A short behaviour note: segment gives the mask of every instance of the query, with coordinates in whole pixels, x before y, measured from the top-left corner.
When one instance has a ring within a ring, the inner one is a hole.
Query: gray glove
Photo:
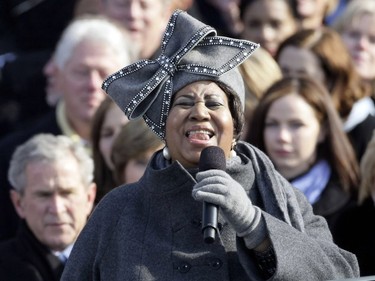
[[[233,228],[239,237],[243,237],[248,248],[252,249],[259,245],[266,237],[265,229],[263,220],[261,220],[261,211],[258,207],[253,205],[251,201],[243,187],[229,175],[225,171],[212,169],[200,172],[196,175],[197,183],[193,188],[192,194],[195,199],[199,201],[205,201],[216,205],[220,207],[224,218]],[[261,227],[258,226],[262,223]]]

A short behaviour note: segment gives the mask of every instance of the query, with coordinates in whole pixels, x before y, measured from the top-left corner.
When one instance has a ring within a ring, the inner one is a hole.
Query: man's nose
[[[52,195],[49,202],[48,208],[51,213],[60,213],[64,211],[65,209],[65,201],[61,196],[57,195]]]

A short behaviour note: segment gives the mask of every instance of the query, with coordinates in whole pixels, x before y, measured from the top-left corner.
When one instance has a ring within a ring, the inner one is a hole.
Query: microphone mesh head
[[[211,146],[203,149],[200,156],[199,166],[199,170],[202,171],[213,169],[224,170],[226,169],[226,160],[224,152],[220,147],[216,146]]]

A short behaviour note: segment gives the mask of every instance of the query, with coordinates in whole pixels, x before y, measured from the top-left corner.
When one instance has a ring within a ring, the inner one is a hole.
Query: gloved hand
[[[258,207],[253,205],[251,201],[243,187],[229,175],[225,171],[212,169],[200,172],[196,175],[197,183],[193,188],[192,194],[195,199],[199,201],[205,201],[216,205],[221,208],[222,213],[227,222],[233,227],[239,237],[244,237],[247,247],[252,249],[259,245],[265,238],[264,227],[257,228],[261,221],[261,211]],[[258,233],[256,233],[255,229],[259,229]]]

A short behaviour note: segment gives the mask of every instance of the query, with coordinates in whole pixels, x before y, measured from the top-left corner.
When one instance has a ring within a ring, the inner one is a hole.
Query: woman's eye
[[[207,108],[214,108],[219,107],[223,105],[221,102],[215,101],[207,101],[205,104]]]
[[[375,44],[375,36],[373,36],[369,35],[368,38],[369,43],[371,44]]]
[[[276,127],[277,125],[277,123],[276,122],[268,121],[270,122],[265,122],[264,126],[265,124],[265,127]]]
[[[274,20],[270,22],[270,25],[272,28],[277,30],[280,29],[283,24],[283,23],[278,20]]]
[[[190,101],[177,101],[176,103],[175,101],[175,106],[190,107],[194,105],[194,102]]]
[[[212,109],[214,109],[218,107],[223,106],[223,102],[222,101],[214,100],[196,101],[192,99],[184,99],[180,98],[182,99],[178,99],[174,102],[174,106],[177,106],[185,108],[190,108],[198,105],[199,104],[204,104],[205,107]]]
[[[355,31],[350,31],[352,32],[348,32],[348,36],[354,39],[358,39],[362,36],[361,35],[359,32]]]
[[[112,130],[104,130],[106,131],[102,131],[100,135],[101,138],[105,138],[112,137],[114,133]]]
[[[304,124],[300,122],[295,122],[290,124],[291,127],[296,129],[302,127]]]

